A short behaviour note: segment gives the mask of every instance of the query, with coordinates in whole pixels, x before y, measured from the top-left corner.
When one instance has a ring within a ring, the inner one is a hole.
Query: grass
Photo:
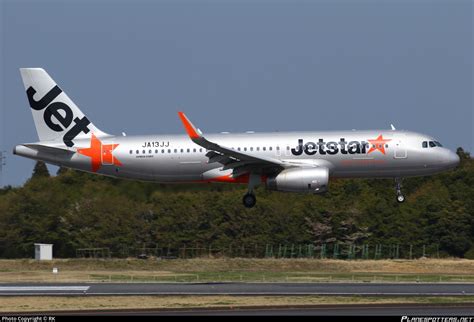
[[[272,282],[433,282],[474,282],[474,260],[448,259],[399,260],[360,260],[346,261],[342,260],[296,259],[208,259],[201,258],[184,260],[128,259],[95,260],[91,259],[59,259],[52,261],[41,262],[33,260],[0,260],[0,282],[137,282],[217,282],[221,281]],[[58,275],[52,274],[52,267],[56,267],[60,270]]]
[[[391,274],[375,273],[371,275],[363,274],[332,274],[328,273],[324,274],[312,274],[311,272],[301,273],[296,272],[268,273],[243,272],[238,274],[231,272],[225,273],[215,272],[208,272],[204,273],[184,274],[170,276],[148,276],[138,275],[92,274],[89,279],[90,281],[105,282],[306,282],[304,283],[313,282],[384,282],[390,283],[403,282],[430,283],[443,282],[449,282],[474,283],[474,275],[434,275],[428,274],[424,275],[396,274]]]
[[[435,305],[444,304],[473,304],[474,296],[454,297],[372,297],[348,296],[344,297],[326,296],[301,296],[289,297],[279,296],[265,297],[241,296],[237,297],[227,296],[168,296],[164,297],[152,296],[128,296],[92,297],[10,297],[2,298],[1,312],[37,312],[79,310],[100,310],[123,309],[172,309],[195,308],[227,308],[265,306],[303,306],[349,304],[357,305],[366,304],[431,304]]]

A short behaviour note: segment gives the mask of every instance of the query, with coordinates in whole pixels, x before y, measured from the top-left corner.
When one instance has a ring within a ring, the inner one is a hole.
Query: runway
[[[336,295],[341,296],[345,295],[380,296],[455,296],[474,295],[474,284],[462,283],[399,283],[395,284],[383,283],[76,283],[72,284],[60,283],[55,284],[25,283],[0,284],[0,296],[42,296],[46,295],[65,296],[81,296],[152,295],[222,295],[245,296],[289,296],[312,295]]]
[[[436,305],[384,304],[376,305],[325,305],[309,307],[290,307],[248,308],[220,309],[199,309],[177,310],[140,310],[126,311],[122,310],[118,311],[96,311],[88,313],[74,312],[77,315],[105,315],[112,316],[117,315],[150,316],[246,316],[306,316],[355,316],[359,315],[368,316],[474,316],[474,305],[465,304],[461,305]]]
[[[474,316],[474,304],[463,304],[348,304],[314,305],[278,306],[230,307],[166,309],[161,308],[157,309],[108,309],[98,310],[48,311],[26,312],[19,313],[24,315],[83,316],[254,316],[265,315],[277,316],[387,316]],[[19,312],[7,312],[6,315],[17,315]]]

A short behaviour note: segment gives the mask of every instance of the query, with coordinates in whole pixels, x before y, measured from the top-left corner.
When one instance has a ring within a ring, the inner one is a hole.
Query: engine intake
[[[266,182],[267,189],[277,191],[296,192],[319,193],[326,192],[328,187],[329,173],[329,169],[322,167],[317,167],[315,168],[302,168],[288,169],[284,170],[277,175],[272,177],[269,177]]]

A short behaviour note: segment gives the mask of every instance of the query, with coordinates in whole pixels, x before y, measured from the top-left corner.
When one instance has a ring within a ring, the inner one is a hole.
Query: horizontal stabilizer
[[[60,154],[71,155],[75,153],[75,152],[70,150],[61,148],[38,144],[21,144],[24,146],[30,148],[39,152],[42,152],[52,154]]]

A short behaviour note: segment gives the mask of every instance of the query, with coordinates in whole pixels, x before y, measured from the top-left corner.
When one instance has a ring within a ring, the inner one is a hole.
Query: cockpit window
[[[440,143],[437,141],[423,141],[422,143],[422,147],[425,148],[442,147],[441,143]]]

